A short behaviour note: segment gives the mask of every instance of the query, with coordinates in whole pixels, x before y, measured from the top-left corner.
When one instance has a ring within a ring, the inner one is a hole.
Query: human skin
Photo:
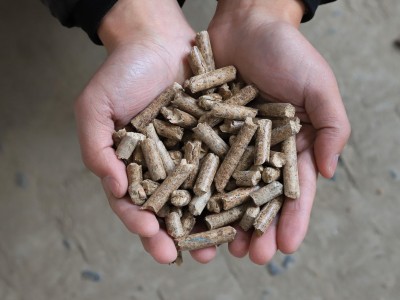
[[[261,237],[238,230],[237,238],[229,245],[229,250],[234,256],[241,257],[247,254],[254,263],[264,264],[270,260],[278,249],[285,253],[291,253],[297,250],[306,235],[312,206],[316,190],[316,182],[318,173],[328,178],[334,175],[338,158],[350,134],[350,127],[334,74],[326,61],[298,30],[305,8],[300,0],[219,0],[217,10],[208,29],[212,43],[216,66],[234,65],[246,82],[255,84],[260,90],[261,95],[268,100],[279,102],[291,102],[296,108],[296,113],[301,120],[303,126],[297,138],[298,163],[301,195],[297,200],[287,199],[279,217]]]

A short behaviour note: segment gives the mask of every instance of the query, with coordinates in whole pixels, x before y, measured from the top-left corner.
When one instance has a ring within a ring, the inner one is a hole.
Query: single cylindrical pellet
[[[189,210],[185,211],[181,219],[182,226],[184,231],[184,236],[189,235],[193,229],[196,222],[196,218],[188,211]]]
[[[270,150],[271,138],[272,124],[271,120],[265,119],[261,119],[257,121],[258,127],[256,135],[256,139],[255,148],[256,148],[255,155],[254,164],[257,165],[261,165],[265,163],[267,161],[269,161]]]
[[[213,152],[217,155],[221,157],[222,157],[228,152],[229,148],[229,147],[221,137],[208,125],[203,123],[199,123],[193,130],[198,138],[204,142],[211,150]]]
[[[175,108],[170,108],[164,107],[161,109],[161,113],[164,117],[166,119],[172,124],[185,128],[191,128],[197,125],[197,119],[191,115],[179,109]]]
[[[225,103],[219,103],[214,106],[210,112],[210,115],[214,116],[214,117],[227,119],[234,120],[244,120],[248,117],[253,118],[257,115],[257,110],[252,108],[243,106],[227,104]]]
[[[295,118],[283,118],[271,119],[272,123],[272,127],[273,129],[279,127],[289,124],[290,121],[294,121],[296,124],[296,126],[300,126],[300,119],[297,117],[293,117]]]
[[[259,114],[260,116],[269,117],[278,117],[293,118],[295,115],[295,108],[292,104],[288,103],[264,103],[254,106],[259,110]]]
[[[289,121],[289,124],[280,127],[274,128],[271,132],[271,146],[273,146],[279,143],[296,134],[300,131],[301,127],[301,125],[296,123],[295,121]]]
[[[267,184],[277,180],[280,178],[281,172],[278,168],[267,167],[263,170],[262,175],[262,180]]]
[[[218,88],[218,93],[221,95],[224,100],[225,100],[229,99],[232,95],[232,93],[227,83],[226,83],[222,85]]]
[[[216,98],[212,96],[210,96],[215,94],[211,94],[211,95],[205,95],[200,97],[197,102],[200,107],[206,110],[210,110],[215,106],[223,100]]]
[[[182,152],[178,150],[174,150],[172,151],[168,151],[169,154],[175,165],[179,165],[183,156]]]
[[[252,198],[255,205],[260,206],[270,201],[278,196],[283,194],[283,186],[280,182],[276,181],[273,182],[269,184],[250,194],[251,199]]]
[[[131,156],[135,148],[141,139],[137,134],[129,132],[122,139],[119,144],[116,150],[116,154],[119,159],[123,159],[128,160]]]
[[[174,100],[171,103],[175,106],[182,110],[197,118],[199,118],[204,114],[207,112],[198,106],[197,103],[196,99],[193,98],[181,91],[178,91],[175,96]]]
[[[219,165],[219,157],[212,153],[210,153],[205,157],[198,174],[196,182],[193,189],[194,193],[199,196],[207,192],[211,189],[211,185],[214,179],[214,177]]]
[[[223,227],[213,230],[203,232],[189,235],[185,237],[181,238],[176,241],[176,246],[179,251],[183,251],[187,250],[190,251],[209,247],[226,243],[233,241],[236,235],[236,230],[230,226]]]
[[[234,207],[241,205],[249,200],[250,200],[250,194],[256,191],[261,187],[257,186],[253,186],[255,187],[239,188],[238,188],[228,193],[222,195],[221,198],[222,205],[224,210],[228,210]]]
[[[222,200],[224,193],[218,193],[213,195],[212,195],[207,203],[207,210],[214,213],[220,213],[223,207]]]
[[[201,144],[202,144],[200,140],[196,140],[192,141],[189,141],[185,144],[184,149],[184,157],[188,163],[192,164],[194,166],[192,171],[189,175],[188,177],[183,184],[183,188],[188,189],[194,188],[193,187],[196,180],[200,165]]]
[[[255,186],[259,183],[261,179],[261,175],[260,171],[241,171],[233,173],[233,177],[235,178],[237,187],[238,186],[247,187]]]
[[[159,135],[166,138],[175,140],[179,141],[182,139],[183,135],[183,130],[184,129],[179,126],[170,124],[170,123],[156,119],[153,119],[153,124],[158,134]]]
[[[207,65],[198,47],[197,46],[193,46],[195,47],[192,47],[189,57],[189,63],[192,70],[193,74],[197,75],[202,74],[207,72]]]
[[[159,187],[150,197],[144,204],[141,209],[146,209],[151,210],[157,213],[161,208],[168,200],[172,192],[180,187],[180,186],[186,179],[192,170],[194,166],[190,164],[187,164],[185,159],[183,159],[180,165],[176,167],[172,174],[167,177],[161,184]]]
[[[254,159],[255,151],[255,147],[253,146],[248,146],[245,150],[234,172],[237,172],[247,170],[252,166]]]
[[[212,192],[210,189],[208,192],[203,194],[199,196],[194,196],[190,202],[189,205],[189,211],[195,216],[199,216],[202,212],[206,206],[212,194]]]
[[[156,141],[155,143],[152,139],[146,138],[145,140],[141,142],[142,151],[145,158],[146,164],[152,180],[156,181],[165,179],[166,177],[166,173],[161,157],[157,148]]]
[[[286,157],[285,153],[282,152],[270,151],[270,156],[269,161],[268,163],[272,166],[276,168],[281,168],[285,165],[286,161]]]
[[[230,81],[234,80],[236,76],[236,68],[233,66],[229,66],[218,69],[202,74],[194,76],[189,79],[189,88],[192,93],[196,93],[202,91],[218,86]]]
[[[191,195],[189,191],[185,190],[176,190],[172,192],[170,201],[172,205],[179,207],[182,207],[188,205],[191,200]]]
[[[142,180],[143,180],[142,171],[142,166],[139,165],[135,163],[132,163],[127,166],[128,192],[132,201],[135,205],[142,205],[145,201],[147,197],[144,189],[141,184]]]
[[[148,179],[141,181],[141,185],[142,185],[147,196],[148,196],[152,195],[157,188],[158,188],[160,184],[159,183],[149,179]]]
[[[216,174],[215,178],[215,182],[216,188],[219,192],[223,192],[225,187],[238,164],[243,154],[251,140],[254,134],[257,129],[257,125],[254,124],[251,118],[247,118],[236,139],[235,142],[229,150],[225,158],[221,164]]]
[[[207,67],[207,71],[211,71],[215,70],[215,64],[213,56],[213,53],[210,41],[208,32],[206,31],[202,31],[196,34],[195,42],[196,44],[203,57]]]
[[[114,144],[115,147],[119,147],[118,146],[121,141],[126,135],[127,132],[125,128],[113,132],[112,137]]]
[[[300,187],[298,173],[297,159],[296,140],[294,135],[283,142],[282,146],[282,150],[286,156],[286,163],[283,168],[283,172],[284,192],[285,196],[290,197],[288,198],[296,199],[300,197]]]
[[[144,133],[147,125],[152,122],[159,113],[162,107],[168,106],[174,97],[177,91],[182,90],[182,85],[181,87],[178,83],[174,83],[173,85],[169,87],[163,92],[153,101],[140,113],[135,117],[131,120],[131,124],[140,132]]]
[[[165,219],[165,223],[167,231],[167,232],[170,236],[174,238],[178,238],[184,236],[184,232],[179,214],[176,212],[170,212],[166,217]]]
[[[145,131],[148,138],[152,140],[156,143],[157,149],[163,163],[164,168],[167,174],[169,174],[174,170],[175,166],[175,165],[166,148],[163,142],[160,140],[153,123],[151,123],[146,127]]]
[[[256,234],[260,236],[266,231],[276,216],[280,209],[283,203],[283,196],[279,196],[267,203],[262,209],[258,215],[254,222],[254,226]]]
[[[233,208],[229,210],[216,214],[206,215],[205,219],[206,224],[209,230],[214,229],[222,227],[237,221],[241,219],[247,208],[246,205],[242,205]]]
[[[224,133],[237,134],[240,130],[244,123],[243,121],[233,120],[226,119],[223,124],[219,126],[219,129]]]
[[[254,222],[260,211],[260,209],[258,206],[252,207],[254,206],[249,206],[251,207],[248,207],[241,220],[239,224],[240,227],[245,231],[246,231],[250,230],[253,225]]]

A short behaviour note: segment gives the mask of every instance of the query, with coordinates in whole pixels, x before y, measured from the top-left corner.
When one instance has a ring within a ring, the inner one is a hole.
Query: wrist
[[[299,27],[302,18],[305,12],[305,7],[303,1],[299,0],[219,0],[216,15],[224,15],[228,17],[238,18],[245,17],[250,13],[255,12],[263,14],[266,19],[270,21],[281,21],[289,23],[297,28]]]
[[[136,41],[142,37],[146,37],[163,36],[167,37],[176,34],[185,34],[191,31],[190,27],[187,23],[176,0],[165,0],[161,1],[155,0],[118,0],[117,2],[103,18],[98,29],[98,35],[102,42],[109,52],[118,46],[132,41]]]

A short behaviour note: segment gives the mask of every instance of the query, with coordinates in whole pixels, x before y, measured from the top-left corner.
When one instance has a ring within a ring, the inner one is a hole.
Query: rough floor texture
[[[105,57],[104,50],[91,44],[78,29],[67,30],[58,24],[38,1],[16,1],[0,2],[0,89],[0,300],[32,299],[186,299],[269,299],[397,299],[400,292],[399,219],[400,171],[399,151],[400,147],[400,51],[392,47],[393,40],[400,35],[400,1],[344,0],[320,8],[315,19],[302,27],[303,31],[331,64],[337,76],[353,128],[352,136],[333,180],[320,179],[318,192],[307,237],[299,251],[291,256],[277,255],[269,266],[254,266],[247,258],[236,259],[228,255],[226,247],[220,247],[218,257],[208,265],[197,264],[186,255],[183,267],[157,265],[143,250],[138,238],[128,233],[109,208],[99,182],[81,163],[72,110],[73,100]],[[214,1],[189,0],[184,12],[195,12],[192,19],[196,29],[203,29],[215,6]]]

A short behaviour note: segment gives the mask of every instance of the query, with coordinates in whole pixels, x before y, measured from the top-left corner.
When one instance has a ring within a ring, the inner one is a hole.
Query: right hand
[[[175,260],[177,253],[173,241],[159,225],[158,221],[152,212],[139,210],[126,195],[128,182],[124,163],[117,159],[113,146],[112,134],[114,130],[128,124],[132,118],[142,110],[166,88],[174,82],[181,82],[191,74],[186,62],[195,34],[188,24],[175,0],[158,1],[154,0],[119,0],[102,20],[98,33],[109,54],[106,60],[87,85],[76,101],[75,111],[83,161],[90,170],[101,178],[103,186],[112,209],[130,231],[140,236],[145,250],[151,254],[159,263],[169,263]],[[215,248],[192,253],[193,258],[201,262],[208,262],[215,254]]]

